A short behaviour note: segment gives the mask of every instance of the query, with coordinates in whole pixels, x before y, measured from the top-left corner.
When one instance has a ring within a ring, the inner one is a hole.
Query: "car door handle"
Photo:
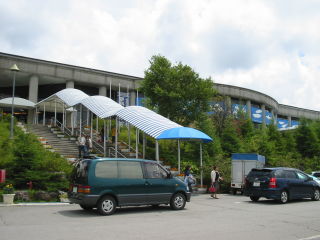
[[[146,185],[152,185],[152,184],[146,181],[145,184]]]

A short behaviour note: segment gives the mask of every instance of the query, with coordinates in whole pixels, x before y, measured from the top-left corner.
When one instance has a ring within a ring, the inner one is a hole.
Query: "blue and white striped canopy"
[[[86,107],[92,112],[100,118],[106,118],[114,115],[120,110],[124,108],[124,107],[119,104],[111,99],[107,97],[101,96],[92,96],[84,99],[79,103],[83,104]]]
[[[124,108],[116,113],[116,117],[117,116],[127,122],[154,138],[156,138],[164,131],[173,128],[181,127],[182,126],[152,111],[144,107],[138,106],[130,106]]]
[[[65,105],[66,107],[70,107],[74,106],[79,103],[84,99],[89,97],[90,96],[80,90],[72,88],[66,88],[37,103],[36,106],[41,109],[44,109],[44,105],[47,112],[48,111],[54,111],[56,107],[57,112],[61,112],[63,110],[63,106],[60,104],[55,104],[57,103],[61,103]]]

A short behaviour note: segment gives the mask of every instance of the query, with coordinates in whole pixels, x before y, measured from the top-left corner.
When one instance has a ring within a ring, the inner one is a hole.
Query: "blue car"
[[[313,200],[318,201],[320,198],[320,186],[313,178],[309,176],[305,173],[297,169],[280,167],[278,168],[274,168],[252,169],[246,177],[244,193],[245,195],[250,197],[251,200],[256,202],[262,197],[269,199],[273,199],[278,200],[282,203],[286,203],[290,200],[295,199],[311,198]]]

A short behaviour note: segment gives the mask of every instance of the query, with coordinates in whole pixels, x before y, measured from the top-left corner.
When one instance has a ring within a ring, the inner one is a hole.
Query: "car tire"
[[[284,190],[285,191],[281,191],[280,196],[280,202],[283,204],[287,203],[289,200],[289,196],[288,192]]]
[[[80,204],[80,207],[84,210],[92,210],[93,207],[88,206],[86,205]]]
[[[251,196],[250,195],[250,199],[254,202],[258,202],[260,198],[261,197]]]
[[[100,215],[111,215],[115,212],[116,208],[116,203],[115,199],[111,196],[104,196],[99,200],[97,205],[97,209]]]
[[[183,194],[179,193],[177,193],[173,195],[170,202],[170,207],[174,210],[180,210],[184,209],[186,202],[186,198]]]
[[[320,199],[320,190],[319,189],[315,189],[314,191],[311,199],[315,201],[319,201]]]

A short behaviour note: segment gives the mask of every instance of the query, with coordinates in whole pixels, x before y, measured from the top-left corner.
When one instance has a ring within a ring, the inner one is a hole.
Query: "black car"
[[[262,169],[252,169],[246,177],[244,193],[247,197],[248,195],[252,201],[258,201],[262,197],[269,199],[273,199],[278,200],[282,203],[286,203],[290,200],[295,199],[310,198],[313,200],[318,201],[320,198],[320,187],[313,179],[303,172],[297,169],[289,168],[264,168]]]

